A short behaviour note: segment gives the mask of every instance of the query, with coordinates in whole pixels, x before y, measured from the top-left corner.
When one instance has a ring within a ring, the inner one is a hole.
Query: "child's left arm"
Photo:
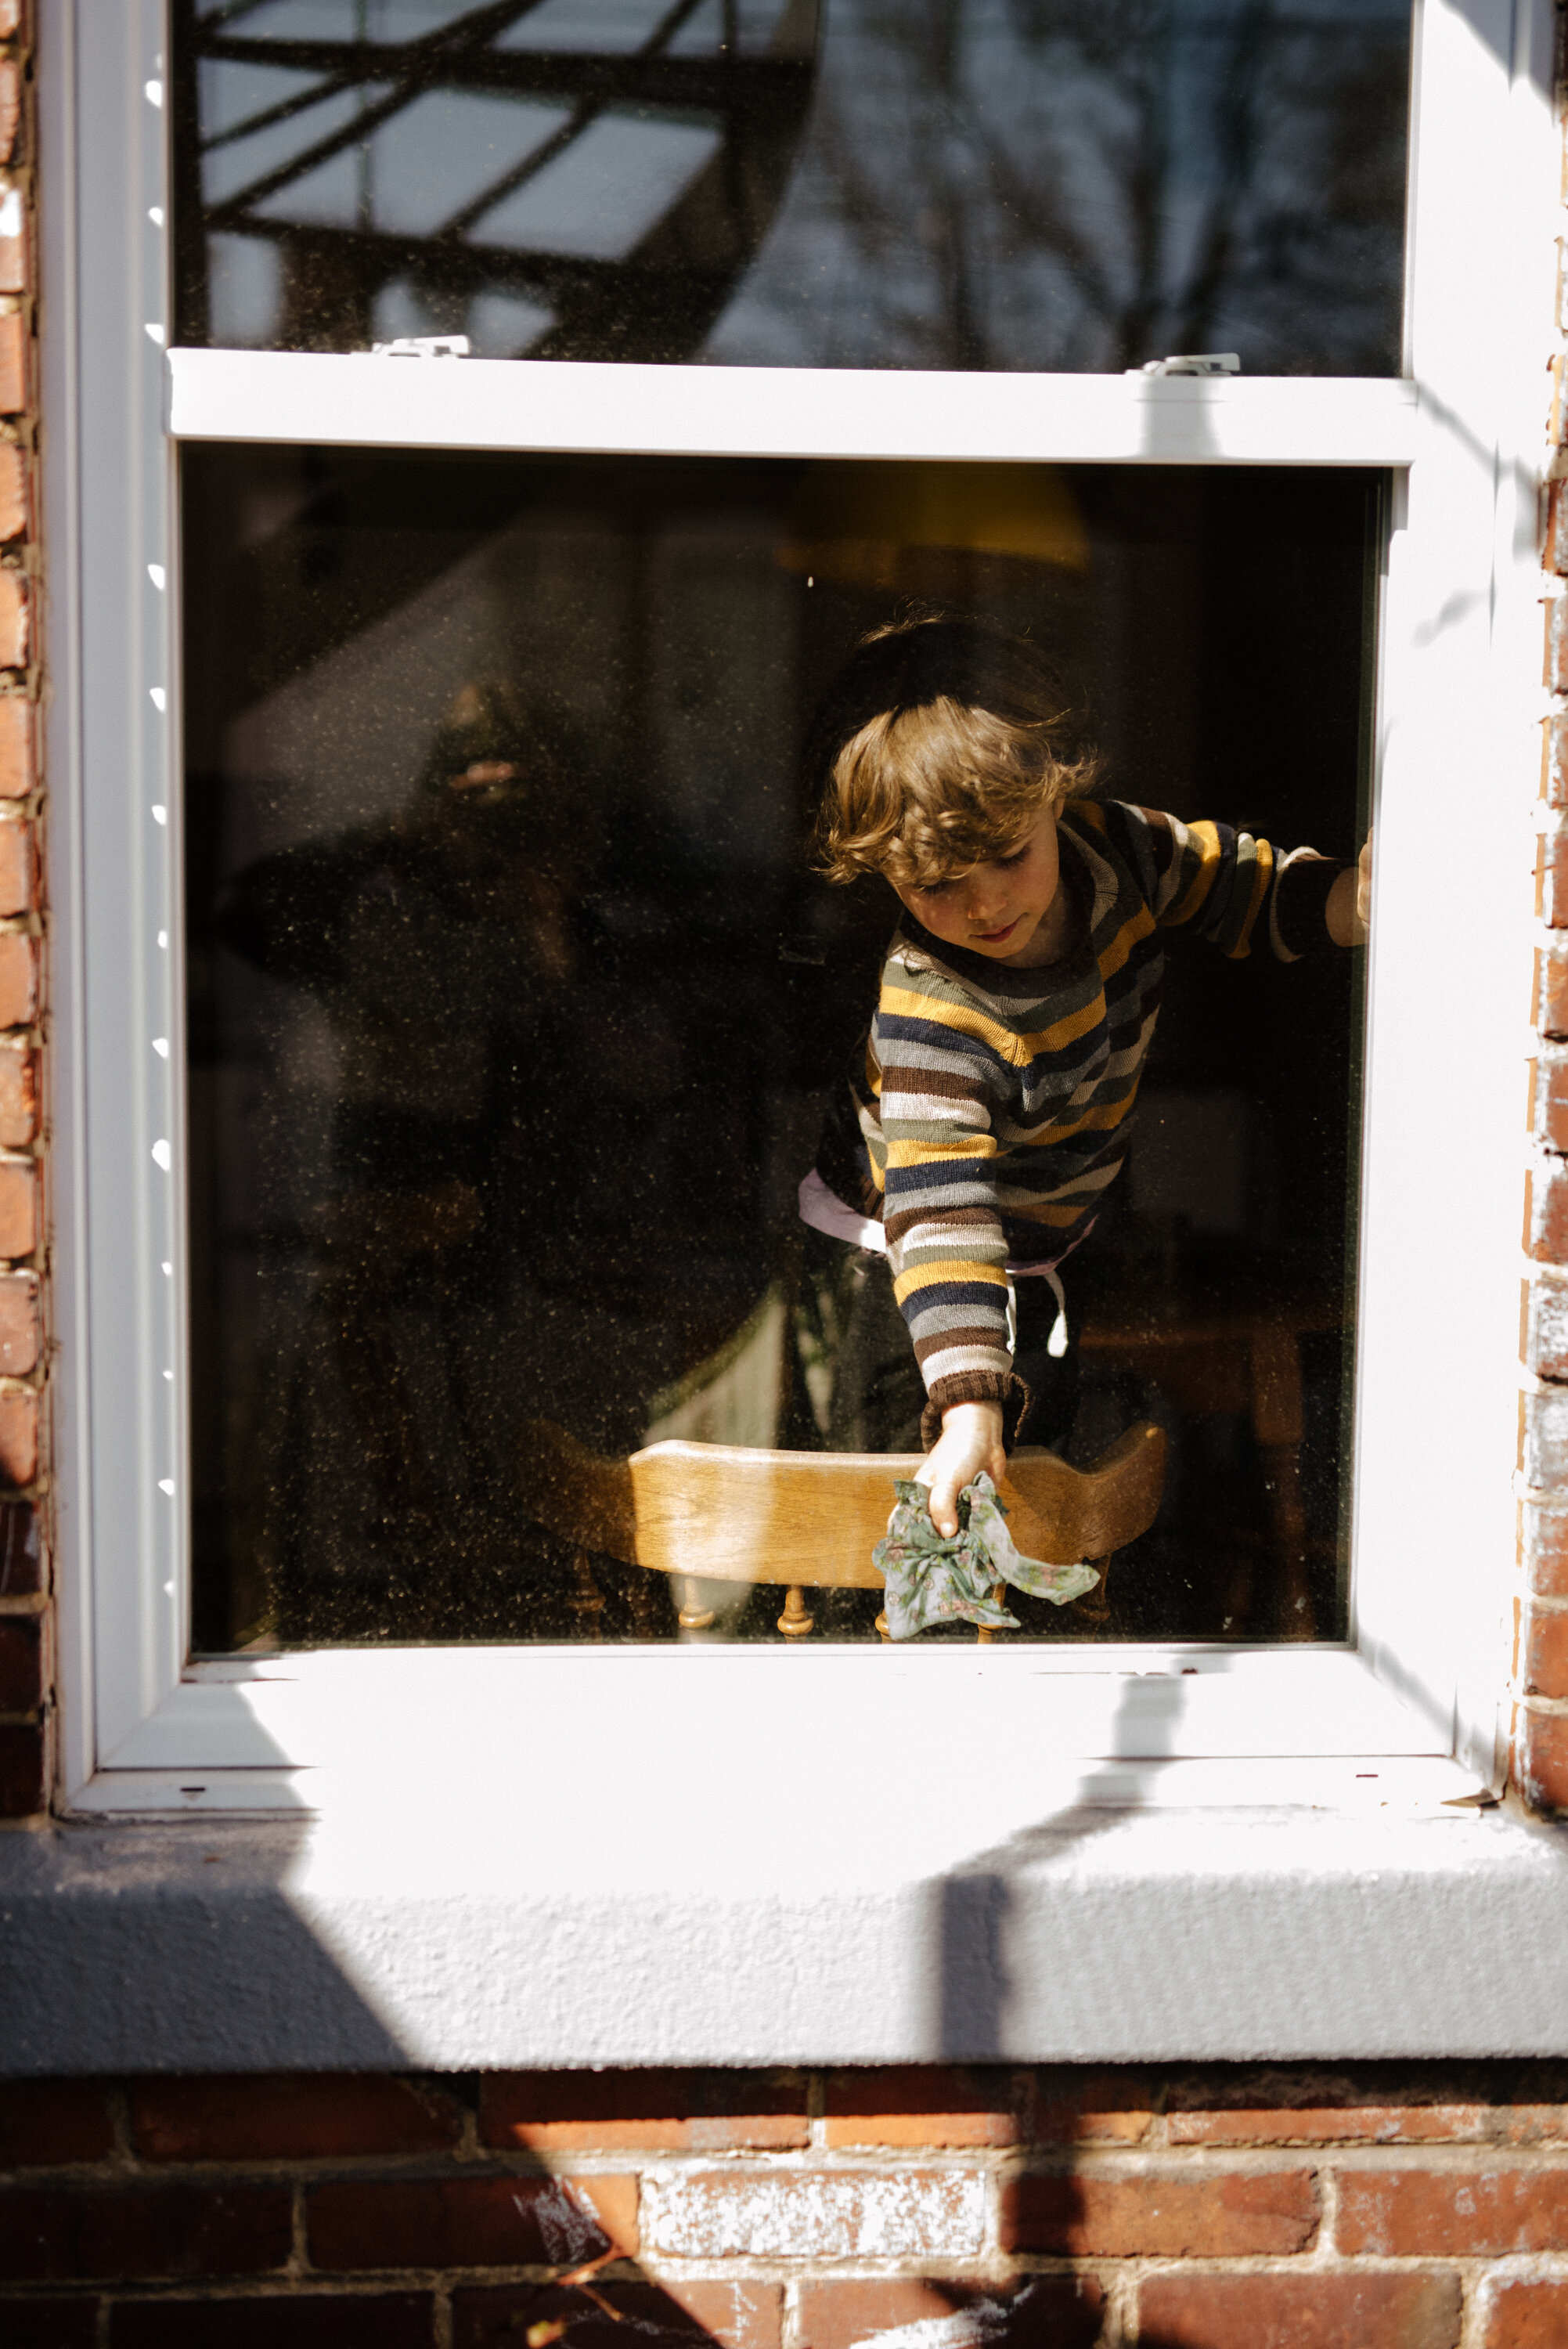
[[[1329,936],[1336,945],[1347,947],[1366,944],[1369,933],[1372,876],[1372,835],[1369,831],[1355,868],[1340,873],[1325,904],[1325,918]]]

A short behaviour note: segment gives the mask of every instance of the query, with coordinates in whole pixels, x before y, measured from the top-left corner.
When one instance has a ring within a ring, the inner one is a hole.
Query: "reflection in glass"
[[[1378,485],[1326,472],[524,459],[197,447],[185,450],[188,925],[196,1642],[679,1636],[664,1578],[598,1557],[589,1571],[517,1505],[520,1432],[541,1420],[610,1460],[665,1436],[807,1450],[856,1448],[823,1367],[855,1299],[798,1220],[795,1195],[868,1018],[896,905],[882,882],[831,891],[808,870],[798,759],[813,705],[851,644],[916,597],[1030,630],[1066,667],[1113,794],[1343,854],[1357,842]],[[1160,1522],[1116,1559],[1106,1620],[1019,1599],[1025,1637],[1338,1635],[1342,1630],[1357,980],[1350,956],[1286,966],[1174,941],[1130,1164],[1073,1268],[1084,1377],[1067,1456],[1088,1462],[1143,1417],[1167,1429],[1171,1456]],[[777,1637],[778,1590],[711,1592],[714,1638]],[[818,1594],[816,1639],[873,1639],[875,1592]]]
[[[468,334],[480,356],[974,369],[1118,370],[1181,352],[1234,349],[1246,373],[1392,374],[1399,370],[1409,38],[1408,0],[175,0],[178,339],[266,347],[357,349],[397,333]]]

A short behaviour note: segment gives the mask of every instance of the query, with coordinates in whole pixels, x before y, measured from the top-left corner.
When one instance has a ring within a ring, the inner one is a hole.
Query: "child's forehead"
[[[912,885],[923,889],[961,881],[987,863],[1013,855],[1032,838],[1038,823],[1038,815],[1032,815],[1023,822],[1005,829],[979,845],[978,854],[944,863],[921,865]]]

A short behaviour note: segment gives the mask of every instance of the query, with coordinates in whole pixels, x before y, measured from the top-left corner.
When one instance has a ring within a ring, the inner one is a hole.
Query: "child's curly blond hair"
[[[1072,712],[1048,662],[1031,643],[983,622],[929,616],[900,622],[872,632],[857,646],[816,721],[809,757],[821,792],[812,838],[820,870],[841,885],[874,872],[900,888],[922,888],[960,874],[1012,845],[1041,813],[1091,788],[1099,766],[1093,754],[1071,755]]]

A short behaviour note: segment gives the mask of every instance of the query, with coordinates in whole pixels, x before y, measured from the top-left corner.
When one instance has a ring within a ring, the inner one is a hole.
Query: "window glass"
[[[408,336],[465,334],[479,356],[830,367],[1116,371],[1180,354],[1233,351],[1246,373],[1396,374],[1399,370],[1409,33],[1406,0],[175,0],[178,339],[225,347],[352,350]]]
[[[871,1258],[799,1223],[797,1191],[856,1072],[898,904],[882,879],[830,888],[807,855],[801,747],[823,688],[864,631],[913,610],[977,616],[1029,636],[1058,667],[1073,748],[1100,753],[1099,794],[1348,859],[1359,837],[1382,483],[1363,472],[570,459],[192,446],[183,450],[195,1646],[358,1640],[779,1638],[779,1590],[716,1580],[696,1605],[585,1519],[574,1542],[531,1507],[528,1463],[562,1439],[608,1464],[669,1438],[815,1452],[913,1449],[909,1343]],[[1170,1454],[1157,1522],[1119,1554],[1099,1595],[1061,1607],[1013,1592],[1019,1638],[1344,1636],[1359,957],[1275,960],[1261,930],[1243,959],[1173,931],[1130,1160],[1062,1275],[1078,1382],[1051,1441],[1081,1466],[1141,1420],[1165,1428]],[[874,1640],[878,1593],[817,1592],[813,1640]]]

